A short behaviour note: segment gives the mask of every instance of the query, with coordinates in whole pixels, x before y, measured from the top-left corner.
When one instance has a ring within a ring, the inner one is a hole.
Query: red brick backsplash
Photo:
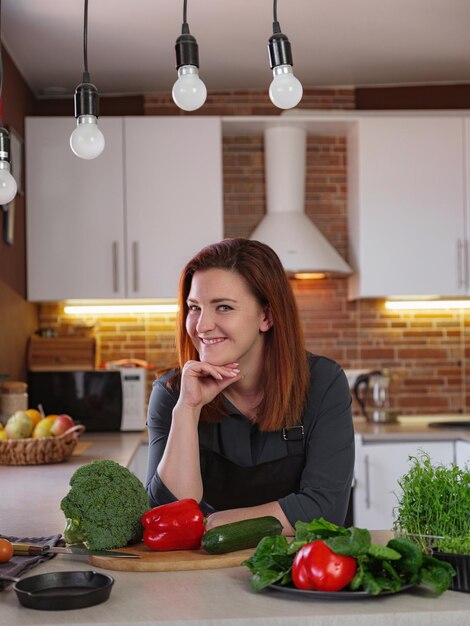
[[[451,312],[401,312],[385,310],[383,300],[365,300],[351,302],[347,300],[347,281],[343,279],[329,279],[320,281],[292,281],[293,289],[299,306],[307,350],[332,357],[347,369],[373,370],[387,367],[392,373],[392,398],[395,407],[404,414],[470,412],[470,314],[459,310]],[[308,137],[307,157],[306,212],[336,249],[347,259],[347,158],[346,143],[343,137],[314,137]],[[264,166],[263,138],[259,136],[230,136],[223,140],[225,237],[248,236],[265,212]],[[100,362],[128,358],[146,359],[157,369],[171,367],[175,362],[174,339],[174,316],[166,314],[147,314],[131,317],[117,317],[83,318],[83,322],[94,323]],[[266,92],[210,93],[199,115],[277,115],[280,111],[272,106]],[[354,92],[348,89],[320,90],[308,89],[304,96],[301,107],[311,109],[354,109]],[[171,115],[182,114],[165,93],[145,97],[145,112],[149,115]],[[40,308],[40,322],[42,327],[55,327],[71,318],[65,318],[61,304],[42,304]]]

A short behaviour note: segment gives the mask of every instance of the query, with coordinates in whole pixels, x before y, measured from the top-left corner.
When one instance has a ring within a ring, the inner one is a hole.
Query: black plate
[[[114,580],[111,576],[91,571],[72,571],[68,572],[55,572],[29,577],[21,580],[13,585],[20,603],[25,607],[42,610],[65,610],[82,608],[95,605],[106,601],[109,597]]]
[[[322,599],[333,600],[355,600],[369,598],[378,598],[387,595],[392,595],[414,587],[414,585],[404,585],[398,592],[384,591],[377,595],[373,595],[365,591],[351,591],[345,590],[333,592],[329,592],[310,590],[298,589],[292,586],[280,585],[274,583],[268,586],[268,588],[277,591],[303,595],[315,599],[324,600]]]

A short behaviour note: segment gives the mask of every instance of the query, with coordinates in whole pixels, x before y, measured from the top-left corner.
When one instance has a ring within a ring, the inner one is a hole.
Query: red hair
[[[193,275],[197,271],[217,268],[236,272],[243,277],[252,293],[262,307],[270,309],[273,323],[271,328],[264,333],[265,357],[263,363],[264,396],[257,409],[256,423],[262,431],[275,431],[300,424],[306,400],[310,376],[300,320],[292,288],[278,256],[270,247],[260,242],[241,238],[227,239],[204,248],[190,260],[182,271],[179,284],[177,326],[177,349],[180,371],[188,360],[198,360],[199,356],[186,330],[186,318],[188,313],[187,298],[189,294]],[[227,412],[220,394],[214,401],[202,408],[201,419],[207,421],[216,421]]]

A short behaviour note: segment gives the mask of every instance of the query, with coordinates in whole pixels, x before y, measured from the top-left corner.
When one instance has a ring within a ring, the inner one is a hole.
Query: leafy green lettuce
[[[448,563],[424,555],[420,548],[405,538],[396,538],[389,541],[386,546],[372,543],[369,530],[354,527],[346,528],[336,525],[322,518],[318,518],[309,523],[298,521],[295,526],[296,534],[292,541],[288,542],[284,536],[265,537],[259,543],[254,554],[242,563],[252,572],[251,585],[256,592],[274,583],[281,585],[288,585],[292,583],[291,570],[295,555],[303,545],[321,539],[337,554],[354,557],[357,562],[357,571],[349,586],[349,590],[362,590],[376,596],[382,592],[397,592],[405,586],[423,584],[438,595],[449,588],[454,571]]]

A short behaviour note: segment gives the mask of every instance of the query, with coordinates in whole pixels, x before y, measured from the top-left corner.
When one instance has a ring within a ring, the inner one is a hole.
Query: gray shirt
[[[279,504],[293,527],[297,520],[309,521],[315,518],[323,517],[335,523],[344,524],[352,482],[354,462],[354,435],[351,408],[351,397],[346,376],[338,364],[328,358],[308,354],[311,377],[307,404],[302,417],[304,432],[305,465],[301,477],[299,490],[280,499]],[[287,444],[279,432],[262,432],[232,405],[227,400],[228,415],[222,417],[219,423],[207,425],[217,430],[213,439],[213,450],[238,465],[249,467],[287,457]],[[147,423],[149,434],[149,455],[146,485],[152,507],[176,500],[158,476],[157,468],[165,448],[172,420],[172,411],[178,399],[178,391],[169,390],[165,385],[174,370],[155,380],[150,398]],[[207,513],[212,510],[202,501],[201,506]]]

